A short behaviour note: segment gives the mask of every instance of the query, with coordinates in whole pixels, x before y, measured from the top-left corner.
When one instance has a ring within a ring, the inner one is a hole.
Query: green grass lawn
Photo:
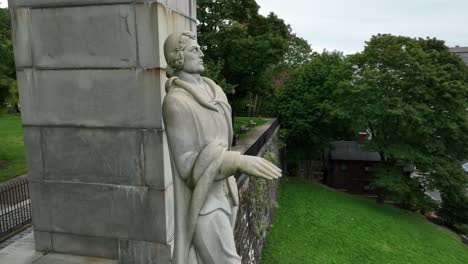
[[[279,205],[275,213],[271,230],[263,255],[262,264],[306,264],[310,263],[325,264],[329,263],[338,264],[362,264],[366,263],[379,264],[468,264],[468,245],[464,245],[460,240],[459,236],[445,229],[427,222],[422,216],[401,210],[390,206],[378,204],[370,200],[338,192],[317,184],[287,179],[282,182]]]
[[[23,136],[20,115],[4,115],[0,117],[0,182],[2,182],[17,176],[23,174],[27,171],[26,166]]]
[[[254,122],[258,125],[256,126],[260,126],[266,123],[268,121],[267,120],[259,118],[247,117],[235,117],[234,120],[234,129],[235,133],[239,135],[239,139],[243,139],[248,137],[248,135],[246,134],[241,134],[240,132],[240,128],[243,124],[244,125],[248,127],[250,123],[250,120],[254,120]]]

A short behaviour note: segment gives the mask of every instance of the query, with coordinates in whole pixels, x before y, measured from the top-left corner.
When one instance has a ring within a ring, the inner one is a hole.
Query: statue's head
[[[202,57],[204,56],[197,42],[197,39],[195,34],[191,32],[177,32],[172,34],[165,40],[164,47],[164,54],[168,65],[166,71],[167,76],[170,77],[175,76],[177,72],[182,71],[190,73],[196,73],[200,74],[204,69]]]

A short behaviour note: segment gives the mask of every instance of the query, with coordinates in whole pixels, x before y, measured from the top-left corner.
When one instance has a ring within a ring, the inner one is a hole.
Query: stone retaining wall
[[[234,232],[236,241],[238,254],[242,257],[242,264],[260,264],[262,252],[265,245],[272,219],[272,216],[276,205],[279,183],[281,181],[268,181],[261,179],[253,178],[249,178],[242,176],[238,179],[240,202],[240,206],[237,218],[236,228]],[[262,149],[258,155],[263,157],[279,166],[281,161],[280,152],[280,144],[278,136],[278,127],[268,142]]]

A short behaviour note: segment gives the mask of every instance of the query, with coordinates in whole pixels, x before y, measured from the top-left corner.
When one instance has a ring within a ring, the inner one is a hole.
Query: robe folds
[[[223,210],[234,219],[231,223],[233,229],[239,201],[236,182],[234,176],[239,161],[240,153],[230,151],[233,133],[231,115],[231,108],[224,93],[220,87],[208,78],[203,78],[204,87],[196,87],[176,77],[171,77],[166,83],[166,96],[163,103],[163,117],[170,150],[174,188],[175,212],[175,234],[173,258],[173,264],[188,264],[195,254],[192,242],[196,224],[200,214],[207,214],[216,210]]]

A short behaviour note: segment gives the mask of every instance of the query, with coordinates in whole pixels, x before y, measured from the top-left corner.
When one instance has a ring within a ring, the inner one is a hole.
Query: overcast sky
[[[444,40],[448,46],[468,46],[468,0],[256,0],[261,7],[260,13],[264,15],[273,12],[292,26],[293,31],[303,38],[307,40],[316,51],[326,50],[338,50],[348,53],[354,53],[363,49],[366,41],[373,35],[380,33],[388,33],[413,37],[424,37],[429,36]]]
[[[260,13],[264,15],[273,12],[292,26],[293,31],[310,43],[314,50],[319,51],[324,49],[331,50],[339,50],[348,54],[360,51],[364,48],[364,42],[377,33],[389,33],[397,35],[404,35],[414,37],[424,37],[429,36],[444,40],[448,46],[468,46],[468,0],[256,0],[261,7]],[[0,0],[1,7],[5,7],[7,0]]]

